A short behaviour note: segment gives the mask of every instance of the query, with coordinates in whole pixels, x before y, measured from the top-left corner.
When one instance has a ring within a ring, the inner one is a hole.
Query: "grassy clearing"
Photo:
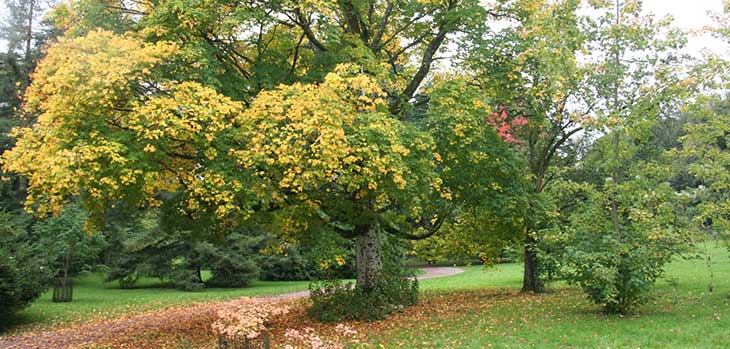
[[[368,348],[548,348],[559,347],[582,348],[726,348],[730,340],[730,260],[727,249],[710,243],[709,247],[714,277],[710,277],[705,260],[679,260],[670,265],[665,278],[658,282],[654,299],[636,314],[622,317],[602,314],[599,307],[589,304],[580,290],[561,283],[554,285],[554,292],[542,296],[518,293],[521,282],[522,269],[520,264],[505,264],[486,269],[480,266],[464,267],[464,273],[448,277],[422,280],[423,299],[420,305],[376,323],[350,323],[363,335],[361,345]],[[260,282],[247,289],[212,289],[191,293],[151,287],[156,285],[150,280],[140,289],[127,290],[101,284],[98,278],[87,277],[79,280],[75,302],[70,304],[53,304],[47,297],[37,302],[22,314],[29,323],[62,323],[90,317],[112,317],[127,313],[199,301],[288,292],[306,289],[307,282]],[[187,343],[196,343],[188,347],[213,347],[214,339],[205,331],[158,333],[150,338],[136,338],[134,343],[166,343],[166,347],[178,347]],[[334,334],[334,324],[315,323],[306,317],[304,307],[300,307],[272,329],[276,344],[287,328],[315,327],[325,337]],[[714,292],[708,293],[709,284],[714,284]]]
[[[134,288],[128,289],[120,288],[118,282],[104,283],[102,275],[86,275],[75,278],[74,297],[72,303],[55,303],[51,301],[52,291],[48,291],[28,308],[20,312],[11,321],[10,332],[23,331],[38,327],[42,328],[101,319],[107,319],[170,307],[198,302],[232,299],[245,296],[263,296],[308,290],[309,281],[284,282],[280,281],[256,281],[248,288],[210,288],[195,292],[185,292],[170,288],[158,279],[146,278],[139,280]],[[416,269],[415,274],[420,275],[425,272]],[[204,271],[203,278],[209,277],[209,273]]]
[[[470,290],[502,288],[512,288],[521,287],[523,270],[521,264],[500,264],[495,266],[486,268],[483,266],[459,266],[464,272],[456,275],[443,278],[426,279],[420,282],[420,289],[426,292],[437,292],[463,290]]]
[[[467,267],[465,273],[448,278],[423,281],[423,290],[434,291],[426,295],[426,307],[437,307],[433,312],[424,311],[419,318],[397,321],[403,325],[393,327],[388,326],[369,338],[369,344],[377,347],[394,348],[473,348],[496,347],[502,348],[545,347],[613,348],[617,347],[646,348],[726,348],[730,342],[730,261],[727,250],[712,243],[709,249],[715,278],[711,278],[705,260],[681,260],[670,264],[665,278],[658,282],[653,301],[636,314],[622,317],[602,314],[599,308],[588,303],[580,290],[562,285],[557,285],[553,294],[535,296],[518,294],[514,290],[520,286],[520,267],[515,265],[506,265],[481,273],[479,267]],[[709,284],[714,284],[714,292],[708,293]],[[458,290],[474,290],[482,287],[493,290],[465,291]],[[506,286],[512,290],[494,290]],[[438,304],[445,301],[448,306]]]
[[[121,289],[116,282],[105,283],[100,275],[87,275],[75,279],[74,300],[69,303],[55,303],[51,301],[52,292],[47,292],[28,308],[18,313],[13,321],[15,325],[12,332],[26,330],[30,327],[49,327],[64,324],[111,318],[174,306],[206,301],[225,300],[245,296],[260,296],[302,291],[308,288],[308,282],[282,282],[256,281],[248,288],[210,288],[195,292],[185,292],[169,288],[156,279],[143,279],[134,289]]]

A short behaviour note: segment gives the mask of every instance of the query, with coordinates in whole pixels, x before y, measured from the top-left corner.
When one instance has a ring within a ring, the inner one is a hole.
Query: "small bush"
[[[618,241],[610,236],[606,236],[589,246],[582,245],[583,249],[571,248],[569,257],[573,268],[569,276],[569,282],[580,285],[592,302],[602,306],[607,313],[629,313],[634,311],[649,300],[651,290],[656,280],[662,274],[671,254],[662,253],[656,246],[652,246],[650,242],[630,242]]]
[[[275,317],[289,313],[290,309],[289,305],[272,300],[266,300],[244,297],[233,302],[226,303],[225,307],[217,312],[218,318],[212,325],[213,331],[220,336],[230,339],[243,338],[253,339],[258,337],[265,333],[268,327]]]
[[[326,280],[311,284],[310,289],[312,305],[307,312],[311,317],[324,322],[334,322],[348,320],[356,320],[373,321],[382,319],[394,312],[402,311],[405,307],[417,304],[418,300],[418,280],[412,277],[398,276],[383,276],[379,281],[376,287],[367,290],[355,287],[352,283],[344,283],[338,280]]]

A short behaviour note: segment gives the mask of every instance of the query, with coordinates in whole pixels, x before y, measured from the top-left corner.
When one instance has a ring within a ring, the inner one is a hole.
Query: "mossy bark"
[[[361,232],[356,238],[355,244],[356,252],[357,276],[357,287],[364,289],[372,289],[376,285],[383,268],[382,249],[379,237],[379,223],[375,221]]]

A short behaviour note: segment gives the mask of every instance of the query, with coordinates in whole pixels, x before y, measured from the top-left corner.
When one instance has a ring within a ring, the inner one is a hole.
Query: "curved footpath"
[[[222,302],[199,303],[191,306],[173,307],[156,311],[125,317],[75,325],[65,328],[36,332],[32,332],[10,337],[0,337],[0,349],[61,348],[70,348],[87,346],[109,342],[116,338],[153,332],[165,332],[169,333],[182,332],[198,319],[205,322],[215,317],[218,310],[226,307],[226,303],[235,303],[236,299]],[[417,276],[419,280],[449,276],[462,273],[462,269],[450,267],[423,267],[424,274]],[[276,299],[287,300],[308,297],[309,291],[301,291],[270,296],[254,297],[267,300]]]

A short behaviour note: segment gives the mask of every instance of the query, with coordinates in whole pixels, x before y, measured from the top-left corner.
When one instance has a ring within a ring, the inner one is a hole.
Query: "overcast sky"
[[[644,0],[644,7],[645,11],[654,13],[661,16],[669,14],[675,18],[676,25],[682,28],[690,30],[698,30],[707,25],[712,23],[710,16],[708,15],[708,11],[721,12],[723,8],[722,0]],[[709,34],[697,37],[691,37],[688,50],[694,52],[698,52],[703,48],[707,48],[715,52],[724,54],[730,52],[728,45],[721,41],[710,37]],[[0,18],[5,18],[7,11],[3,0],[0,7]],[[0,40],[0,50],[5,51],[6,43]]]
[[[644,0],[644,10],[661,16],[670,15],[674,17],[676,26],[688,30],[700,30],[705,26],[714,24],[708,12],[722,13],[723,9],[723,0]],[[694,36],[690,37],[687,50],[697,52],[705,48],[720,54],[725,54],[730,52],[728,44],[722,41],[705,34],[700,36]]]

